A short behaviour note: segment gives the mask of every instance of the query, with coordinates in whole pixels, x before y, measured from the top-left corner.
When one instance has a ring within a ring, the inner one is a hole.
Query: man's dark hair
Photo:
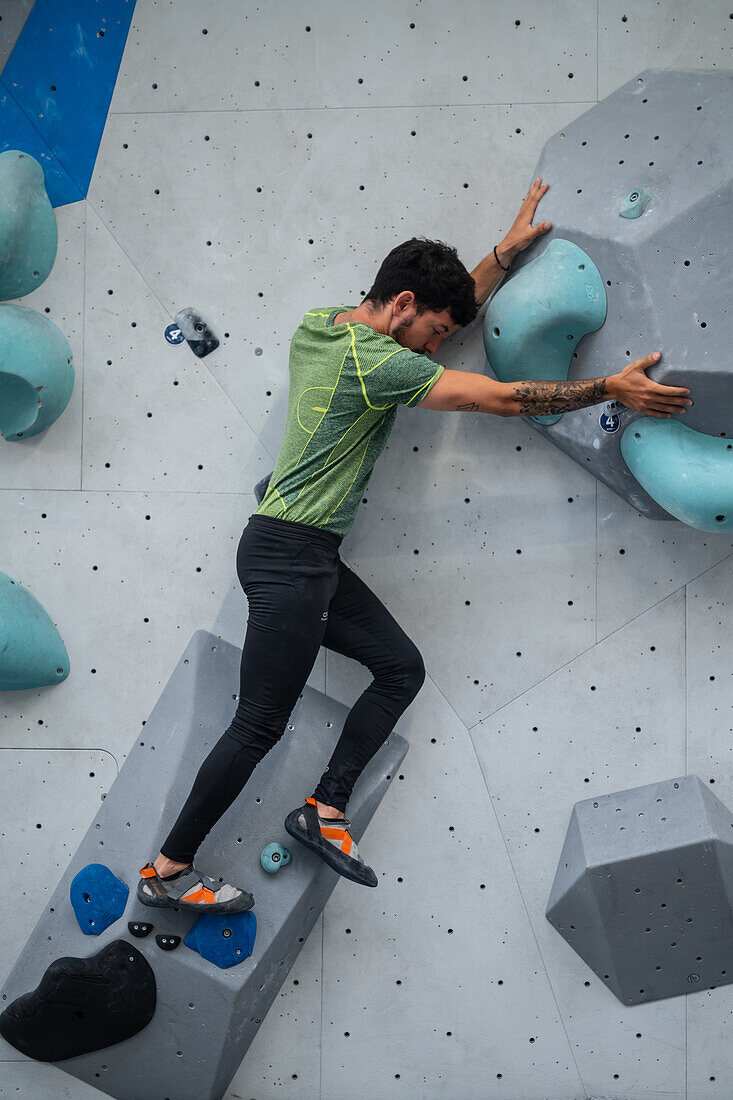
[[[458,256],[456,249],[440,241],[432,241],[425,238],[412,238],[392,250],[380,266],[374,283],[363,303],[373,303],[381,307],[387,304],[403,291],[408,290],[415,294],[416,306],[419,315],[429,310],[439,312],[449,309],[455,324],[465,326],[475,318],[478,310],[475,298],[475,283]]]

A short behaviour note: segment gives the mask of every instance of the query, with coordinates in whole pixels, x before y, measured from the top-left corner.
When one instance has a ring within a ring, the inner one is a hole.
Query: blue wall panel
[[[81,5],[73,0],[37,0],[17,41],[0,79],[0,150],[19,149],[30,153],[44,165],[48,193],[54,207],[74,202],[86,196],[135,5],[135,0],[99,0]]]

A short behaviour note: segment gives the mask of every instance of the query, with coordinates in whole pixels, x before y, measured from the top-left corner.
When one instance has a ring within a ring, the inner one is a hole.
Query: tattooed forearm
[[[537,381],[527,380],[516,383],[513,389],[512,398],[517,407],[518,415],[541,415],[561,413],[597,404],[607,398],[607,378],[597,378],[572,381]]]
[[[457,411],[479,411],[480,407],[478,403],[467,403],[455,406]]]

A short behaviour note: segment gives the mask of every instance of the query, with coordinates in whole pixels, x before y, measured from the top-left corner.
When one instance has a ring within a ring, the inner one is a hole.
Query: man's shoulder
[[[332,325],[333,317],[342,312],[348,312],[354,308],[353,306],[335,306],[333,307],[315,307],[307,311],[303,317],[302,323],[310,327],[326,327],[329,323],[329,319]]]
[[[313,318],[317,320],[324,320],[326,319],[340,308],[345,310],[351,307],[314,307],[304,313],[304,318]]]

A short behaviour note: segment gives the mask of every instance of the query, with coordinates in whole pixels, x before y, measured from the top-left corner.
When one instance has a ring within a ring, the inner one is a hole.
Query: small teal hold
[[[635,219],[639,217],[643,214],[652,198],[652,192],[642,187],[638,187],[628,193],[622,202],[619,212],[619,216],[629,219]]]
[[[29,154],[16,150],[8,150],[0,154],[0,300],[18,298],[31,292],[41,285],[52,270],[57,250],[57,226],[54,212],[46,192],[44,172],[39,162]]]
[[[109,868],[101,864],[89,864],[76,874],[70,885],[70,900],[80,928],[84,934],[97,936],[123,915],[126,906],[130,888],[112,873]]]
[[[263,849],[260,859],[261,865],[266,872],[273,874],[283,867],[288,865],[291,861],[292,857],[291,852],[278,843],[274,842],[269,844]]]
[[[606,296],[602,278],[593,261],[580,247],[565,239],[556,238],[548,242],[541,255],[523,267],[503,285],[492,300],[485,316],[483,338],[487,359],[499,382],[514,382],[527,379],[565,380],[577,345],[584,335],[600,329],[606,318]],[[554,424],[562,414],[552,414],[532,417],[543,424]]]
[[[252,954],[256,935],[257,923],[254,913],[248,911],[228,915],[224,914],[205,914],[199,917],[184,939],[184,944],[218,967],[225,969],[243,962]]]
[[[694,430],[674,419],[642,417],[636,419],[626,428],[621,439],[621,452],[628,467],[647,493],[673,516],[691,527],[708,532],[733,532],[733,442],[726,437],[712,436]]]
[[[0,431],[7,441],[15,441],[33,436],[44,430],[60,416],[70,400],[74,383],[71,349],[61,331],[44,316],[28,308],[15,305],[0,305]]]
[[[62,639],[50,616],[27,588],[4,573],[0,572],[0,691],[23,690],[60,683],[69,675],[70,661]]]

